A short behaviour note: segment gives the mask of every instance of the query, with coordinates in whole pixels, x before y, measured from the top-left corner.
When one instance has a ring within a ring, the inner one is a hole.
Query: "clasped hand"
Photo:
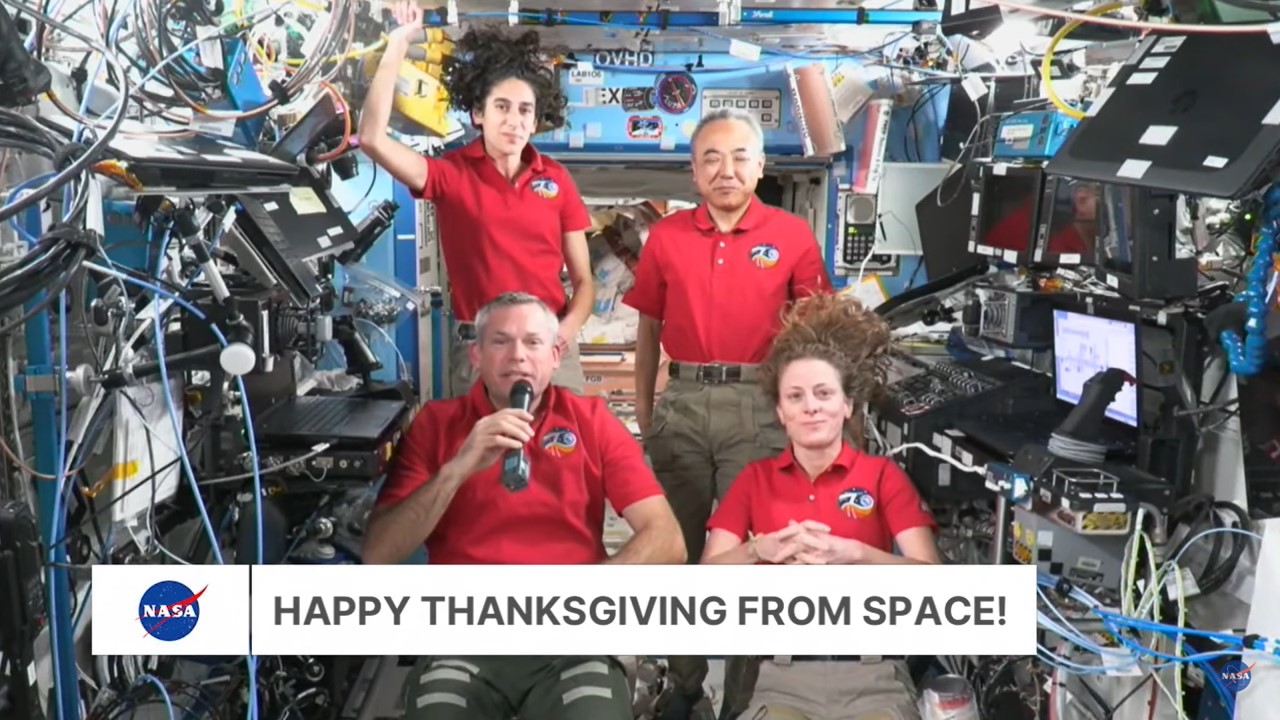
[[[811,520],[797,522],[792,520],[787,527],[756,539],[756,552],[762,560],[776,564],[854,564],[860,561],[863,544],[859,541],[830,535],[830,526]]]

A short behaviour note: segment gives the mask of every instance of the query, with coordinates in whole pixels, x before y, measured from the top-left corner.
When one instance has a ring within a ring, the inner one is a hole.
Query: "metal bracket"
[[[725,26],[736,25],[740,23],[742,12],[742,5],[741,0],[718,0],[718,6],[719,26]]]
[[[45,367],[32,366],[27,369],[23,379],[22,390],[28,397],[41,394],[55,394],[59,387],[59,383],[51,368]]]

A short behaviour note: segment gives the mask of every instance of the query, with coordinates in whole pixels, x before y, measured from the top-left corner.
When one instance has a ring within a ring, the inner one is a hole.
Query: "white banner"
[[[256,566],[252,568],[253,653],[267,655],[712,655],[1031,655],[1036,653],[1036,568],[1027,566],[601,566]]]
[[[92,569],[92,652],[96,655],[247,655],[250,651],[250,566],[244,565],[95,565]]]
[[[107,565],[93,567],[93,653],[128,655],[540,655],[1020,655],[1036,653],[1036,568],[1023,566],[412,566],[201,566]]]

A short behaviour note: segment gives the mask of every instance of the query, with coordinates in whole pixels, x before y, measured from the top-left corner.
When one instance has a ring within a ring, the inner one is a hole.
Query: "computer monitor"
[[[972,212],[969,247],[970,252],[995,257],[1005,262],[1021,265],[1030,262],[1032,241],[1038,224],[1037,220],[1043,185],[1043,171],[1037,167],[1008,165],[1003,163],[993,163],[982,167],[977,196]]]
[[[1041,268],[1093,264],[1098,239],[1101,184],[1060,177],[1046,177],[1038,214],[1038,224],[1031,263]]]
[[[1101,194],[1100,203],[1102,224],[1095,248],[1094,265],[1101,270],[1124,275],[1133,274],[1133,245],[1141,214],[1139,189],[1127,186],[1107,185]]]
[[[971,179],[965,176],[968,171],[964,168],[943,179],[915,204],[915,215],[926,279],[932,281],[969,268],[988,265],[987,257],[969,251],[967,234],[975,195]]]
[[[1053,311],[1053,338],[1055,394],[1058,400],[1072,404],[1078,404],[1086,382],[1096,374],[1110,368],[1122,369],[1134,377],[1138,377],[1138,326],[1134,323],[1059,309]],[[1136,429],[1139,420],[1138,399],[1138,387],[1126,383],[1106,410],[1105,416]]]
[[[1198,285],[1198,262],[1194,254],[1180,250],[1177,239],[1177,193],[1128,185],[1104,184],[1098,196],[1098,228],[1093,263],[1096,278],[1125,297],[1137,300],[1171,300],[1195,296]]]
[[[330,93],[325,93],[308,110],[280,139],[273,147],[270,152],[271,157],[288,162],[304,161],[307,154],[317,141],[335,129],[341,133],[342,114]]]

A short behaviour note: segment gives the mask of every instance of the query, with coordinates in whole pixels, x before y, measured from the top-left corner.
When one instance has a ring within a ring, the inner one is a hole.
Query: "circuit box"
[[[1053,157],[1079,122],[1059,111],[1047,111],[1019,112],[1005,116],[998,124],[992,155],[996,160],[1028,160],[1047,161]]]

